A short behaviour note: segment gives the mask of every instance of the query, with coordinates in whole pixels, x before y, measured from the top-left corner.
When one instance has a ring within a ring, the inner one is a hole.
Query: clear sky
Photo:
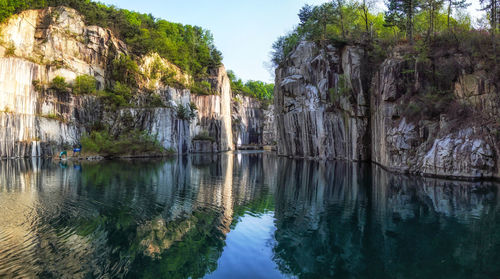
[[[149,13],[158,18],[162,18],[170,21],[185,24],[197,25],[212,32],[214,36],[216,47],[223,53],[225,68],[234,70],[237,76],[245,80],[251,79],[272,82],[274,78],[267,66],[270,60],[269,56],[273,42],[280,36],[291,30],[298,22],[297,13],[304,4],[321,4],[328,0],[175,0],[101,0],[102,2],[122,8],[144,13]]]

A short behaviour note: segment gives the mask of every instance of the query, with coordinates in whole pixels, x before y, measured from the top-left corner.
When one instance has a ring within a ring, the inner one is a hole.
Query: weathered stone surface
[[[158,95],[166,107],[153,108],[139,96],[137,103],[137,108],[120,110],[116,112],[105,110],[103,104],[94,96],[78,96],[68,93],[57,93],[52,90],[37,90],[36,83],[46,88],[55,76],[62,76],[71,84],[77,76],[87,74],[97,78],[99,90],[110,84],[106,70],[109,63],[117,55],[127,52],[127,47],[108,30],[95,26],[86,26],[81,16],[73,9],[62,7],[37,10],[29,10],[14,16],[1,26],[0,30],[2,41],[0,45],[0,112],[0,157],[50,156],[67,147],[78,143],[81,136],[90,131],[94,124],[105,124],[111,127],[111,132],[117,134],[128,129],[145,130],[154,135],[165,148],[175,150],[179,153],[188,153],[191,149],[191,137],[203,131],[208,131],[218,141],[214,151],[224,151],[233,149],[231,125],[231,92],[229,79],[223,66],[212,71],[209,77],[216,95],[206,96],[193,96],[188,89],[179,89],[164,85],[151,75],[152,68],[158,63],[176,73],[175,78],[187,87],[191,78],[170,62],[153,53],[139,59],[139,69],[144,73],[144,80],[138,81],[140,88]],[[195,121],[180,119],[177,113],[177,106],[189,107],[192,101],[198,108]],[[10,54],[6,58],[6,49],[11,46],[15,48],[14,55]]]
[[[232,107],[233,141],[236,147],[252,144],[262,144],[263,130],[263,123],[264,118],[263,111],[261,108],[262,104],[259,100],[245,96],[238,96],[233,100]]]
[[[464,70],[451,69],[450,75],[457,78],[447,82],[454,88],[455,105],[466,105],[470,112],[470,121],[458,120],[451,109],[448,114],[442,113],[440,117],[420,118],[425,120],[411,120],[404,109],[410,94],[420,94],[429,85],[417,64],[414,68],[413,77],[409,78],[405,71],[410,66],[403,55],[404,49],[398,49],[378,67],[371,79],[371,87],[363,84],[370,72],[363,68],[363,51],[350,45],[340,49],[329,47],[321,50],[309,42],[301,42],[298,46],[276,71],[276,84],[275,105],[278,145],[278,153],[282,155],[326,159],[371,160],[393,171],[427,175],[469,178],[500,177],[498,168],[500,148],[495,121],[486,119],[498,117],[500,103],[498,90],[485,73],[471,67],[470,62],[459,54],[451,54],[437,58],[444,65],[454,65]]]
[[[329,159],[368,160],[370,155],[369,148],[369,100],[366,87],[364,88],[361,71],[363,55],[363,51],[355,47],[347,47],[340,49],[329,47],[325,50],[319,50],[313,42],[301,42],[297,48],[283,64],[276,69],[275,109],[277,128],[278,151],[280,155]]]
[[[393,171],[428,175],[469,178],[498,177],[498,143],[489,128],[481,125],[474,121],[458,123],[444,115],[438,120],[416,121],[408,121],[398,107],[402,101],[401,97],[406,91],[402,82],[403,59],[393,57],[385,61],[375,75],[371,92],[371,122],[372,160]],[[461,75],[455,85],[455,93],[457,99],[470,107],[474,114],[481,113],[492,115],[497,115],[496,101],[498,97],[491,85],[486,86],[486,81],[479,75]]]
[[[215,95],[191,95],[191,101],[195,104],[198,109],[196,118],[191,125],[191,134],[195,136],[201,133],[208,132],[209,136],[213,137],[217,145],[217,151],[226,151],[234,149],[232,130],[231,107],[231,99],[232,95],[229,78],[223,65],[211,73],[210,79]]]

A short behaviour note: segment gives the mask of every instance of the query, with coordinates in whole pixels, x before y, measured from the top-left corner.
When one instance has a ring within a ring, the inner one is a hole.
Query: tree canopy
[[[262,100],[269,100],[273,98],[274,94],[274,84],[267,83],[260,81],[250,80],[245,83],[240,79],[236,77],[236,75],[231,69],[227,73],[231,83],[231,87],[233,94],[237,94],[251,97],[256,98]]]
[[[317,6],[305,5],[298,13],[299,22],[297,26],[286,35],[279,37],[273,45],[272,61],[277,67],[293,51],[300,41],[305,40],[312,41],[323,47],[328,44],[339,45],[351,43],[364,45],[381,52],[387,52],[393,46],[408,42],[412,44],[414,40],[424,40],[428,46],[438,34],[449,34],[456,39],[461,36],[476,36],[472,32],[471,17],[461,11],[470,5],[464,0],[386,0],[386,12],[374,12],[375,0],[333,0]],[[475,0],[480,2],[487,13],[487,18],[491,26],[489,32],[495,34],[500,26],[499,0]],[[493,34],[493,43],[497,40]]]
[[[133,55],[141,55],[151,52],[156,52],[196,78],[205,75],[208,69],[219,66],[222,60],[222,53],[215,47],[213,36],[210,31],[197,26],[185,25],[155,18],[150,14],[143,14],[87,0],[0,0],[0,23],[12,15],[27,9],[35,9],[53,6],[67,6],[75,9],[83,15],[87,24],[100,26],[104,28],[108,28],[122,40],[127,43]]]

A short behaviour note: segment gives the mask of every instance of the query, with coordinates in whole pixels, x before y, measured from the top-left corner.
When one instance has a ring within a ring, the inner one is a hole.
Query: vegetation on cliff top
[[[261,100],[271,100],[274,95],[274,84],[264,83],[266,82],[250,80],[245,83],[240,79],[236,77],[236,75],[231,69],[227,73],[230,80],[232,92],[235,94],[247,96]]]
[[[377,55],[384,59],[396,46],[407,44],[415,46],[419,42],[424,46],[429,46],[441,40],[452,41],[457,45],[465,41],[469,43],[471,50],[479,52],[475,44],[480,36],[491,39],[487,55],[493,57],[497,55],[498,36],[497,36],[500,19],[500,0],[481,0],[488,12],[489,30],[483,26],[478,29],[473,29],[470,16],[462,10],[469,5],[461,0],[454,1],[434,0],[387,0],[387,11],[383,13],[375,13],[375,2],[371,0],[360,0],[356,1],[336,0],[317,6],[305,5],[298,13],[300,21],[297,27],[290,33],[279,38],[273,45],[272,60],[275,65],[280,65],[301,40],[312,41],[323,47],[330,44],[340,46],[347,44],[358,44],[363,45],[370,50],[372,55]]]
[[[129,46],[132,54],[139,56],[152,52],[156,52],[161,56],[175,64],[195,78],[202,77],[207,74],[207,69],[221,66],[222,53],[215,47],[212,34],[198,26],[185,25],[155,18],[150,14],[143,14],[126,10],[111,6],[86,0],[0,0],[0,23],[12,15],[28,9],[36,9],[54,6],[65,6],[73,8],[83,15],[87,24],[108,28]]]
[[[390,56],[402,61],[399,74],[402,95],[400,107],[403,116],[411,120],[436,119],[442,114],[452,115],[456,120],[467,116],[466,107],[457,100],[453,94],[454,86],[460,75],[478,73],[490,83],[500,89],[500,68],[497,61],[500,56],[498,29],[500,18],[500,0],[483,0],[483,5],[488,13],[489,26],[473,27],[470,17],[462,10],[468,5],[464,1],[422,0],[387,0],[387,13],[373,13],[374,2],[370,0],[349,1],[336,0],[315,7],[307,5],[302,8],[298,14],[300,21],[298,26],[291,33],[281,37],[274,43],[272,57],[275,66],[283,65],[290,53],[295,50],[299,43],[304,40],[314,42],[320,50],[330,45],[341,47],[347,44],[356,45],[364,49],[363,66],[365,87],[369,88],[371,78],[382,62]],[[332,106],[343,96],[348,98],[351,88],[331,88],[331,92],[344,94],[331,94]]]
[[[113,83],[118,82],[132,89],[138,87],[138,81],[145,76],[139,69],[135,58],[154,52],[176,65],[184,72],[192,76],[194,80],[189,86],[185,81],[180,81],[175,78],[175,73],[156,67],[153,71],[153,75],[158,75],[157,71],[161,72],[161,82],[166,85],[174,87],[189,87],[194,94],[207,95],[214,94],[210,83],[206,80],[209,74],[209,70],[220,66],[222,61],[222,53],[215,47],[213,36],[209,31],[197,26],[185,25],[155,18],[150,14],[143,14],[87,0],[0,0],[0,24],[12,15],[28,9],[36,9],[48,7],[65,6],[73,8],[83,15],[86,24],[99,26],[109,29],[128,45],[131,55],[120,55],[114,58],[109,64],[110,77]],[[232,88],[236,94],[242,94],[261,99],[272,99],[272,86],[259,81],[250,81],[244,84],[241,80],[236,79],[235,75],[230,73]],[[120,97],[125,94],[111,94],[116,91],[112,88],[102,92],[96,92],[90,79],[76,81],[72,92],[77,94],[98,93],[119,106],[126,106],[127,101]],[[59,91],[68,91],[69,84],[56,84]],[[14,50],[9,48],[7,54],[14,54]]]

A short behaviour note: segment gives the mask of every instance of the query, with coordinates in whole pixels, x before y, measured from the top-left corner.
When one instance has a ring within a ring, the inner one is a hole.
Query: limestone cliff
[[[208,96],[196,96],[188,90],[191,81],[189,76],[183,73],[174,65],[154,53],[138,59],[142,80],[138,81],[138,95],[133,108],[125,108],[114,111],[105,110],[101,99],[92,95],[83,96],[51,90],[47,86],[57,76],[63,77],[70,85],[78,75],[89,75],[96,78],[99,90],[111,86],[109,68],[110,62],[121,54],[128,54],[127,45],[115,37],[109,30],[95,26],[86,26],[82,17],[73,9],[62,7],[39,10],[28,10],[12,17],[0,27],[0,157],[48,156],[78,143],[82,135],[90,131],[93,125],[104,123],[116,134],[128,129],[145,130],[156,137],[164,147],[184,154],[192,149],[191,138],[204,129],[209,131],[218,143],[217,151],[233,150],[231,123],[231,91],[228,78],[223,66],[210,72],[208,77],[216,94]],[[180,86],[174,87],[162,83],[159,77],[151,74],[152,65],[159,65],[173,72]],[[196,104],[197,110],[194,122],[178,116],[178,106],[189,107],[190,103]],[[160,99],[163,105],[151,104],[147,97],[152,94]]]
[[[231,99],[232,95],[230,82],[223,65],[211,73],[210,81],[215,92],[215,95],[192,95],[192,100],[198,109],[196,120],[191,127],[192,134],[197,135],[204,132],[208,132],[208,135],[214,138],[217,146],[216,151],[225,151],[234,149],[232,138],[231,117]]]
[[[234,96],[232,104],[232,109],[233,141],[236,147],[241,147],[247,145],[275,145],[276,137],[274,114],[274,107],[261,100],[246,96]]]
[[[409,65],[403,49],[397,50],[372,72],[364,68],[366,63],[362,48],[352,46],[319,48],[314,43],[302,42],[276,70],[275,110],[278,132],[278,151],[280,155],[329,159],[371,160],[393,171],[427,175],[469,178],[500,177],[498,164],[499,152],[498,126],[495,120],[500,113],[498,89],[478,63],[462,54],[454,52],[436,54],[433,58],[439,70],[448,74],[447,78],[437,82],[450,88],[450,94],[434,93],[429,74],[424,63]]]
[[[281,66],[276,70],[275,95],[275,110],[277,126],[278,153],[282,155],[331,159],[364,160],[369,159],[369,97],[368,92],[363,83],[361,74],[363,51],[356,47],[348,47],[341,49],[333,47],[320,50],[312,42],[302,42]]]
[[[380,67],[374,77],[371,95],[372,151],[372,160],[394,171],[426,174],[431,175],[471,178],[490,177],[498,177],[498,145],[496,122],[485,122],[482,118],[485,114],[494,117],[500,112],[497,108],[498,100],[498,94],[494,86],[480,73],[474,72],[469,74],[465,71],[457,74],[454,82],[453,100],[446,105],[453,106],[434,119],[410,119],[404,94],[405,90],[402,74],[405,61],[401,56],[396,55],[387,59]],[[460,65],[464,60],[452,56],[449,60],[457,59],[458,69],[468,69],[467,65]],[[417,85],[423,81],[416,77],[413,84]],[[419,74],[418,69],[415,75]]]

